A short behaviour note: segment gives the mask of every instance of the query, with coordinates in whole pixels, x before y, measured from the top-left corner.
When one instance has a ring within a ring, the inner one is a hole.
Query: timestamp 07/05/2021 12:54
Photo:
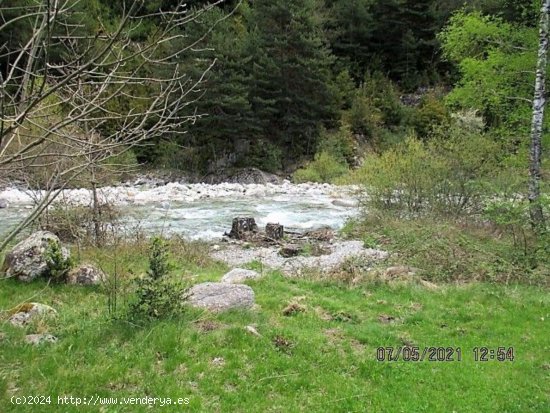
[[[503,362],[513,362],[515,357],[515,351],[513,347],[474,347],[468,352],[463,352],[462,347],[429,347],[404,346],[400,347],[378,347],[376,351],[376,360],[380,362],[404,361],[407,362],[461,362],[467,357],[476,362],[488,362],[492,361]]]

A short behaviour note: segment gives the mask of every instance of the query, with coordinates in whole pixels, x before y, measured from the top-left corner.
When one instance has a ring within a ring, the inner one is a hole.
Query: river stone
[[[8,207],[8,202],[4,199],[0,199],[0,209],[3,209]]]
[[[237,268],[235,268],[224,275],[221,280],[222,283],[238,284],[244,282],[245,280],[256,279],[260,278],[262,276],[257,272],[252,270]]]
[[[94,265],[85,263],[78,266],[73,269],[68,273],[67,280],[67,284],[90,285],[95,285],[100,284],[106,280],[106,276],[104,272],[95,266]]]
[[[44,304],[38,303],[28,303],[20,305],[17,311],[7,321],[14,326],[18,327],[22,327],[26,325],[32,321],[39,318],[49,316],[54,316],[57,314],[56,310],[49,306]]]
[[[357,202],[352,200],[336,199],[337,200],[333,200],[332,203],[333,205],[342,207],[351,208],[355,207],[358,205]]]
[[[59,238],[51,232],[45,231],[38,231],[19,243],[7,254],[3,265],[3,269],[7,277],[15,277],[21,281],[28,282],[47,274],[48,270],[45,253],[50,242],[54,242],[60,244]],[[69,259],[70,253],[66,248],[62,247],[62,254],[64,259]]]
[[[254,305],[255,299],[254,291],[249,286],[241,284],[215,283],[208,282],[193,286],[187,293],[185,298],[187,302],[194,307],[201,308],[217,312],[240,308],[250,308]]]
[[[29,344],[35,345],[39,345],[45,343],[56,343],[58,339],[54,336],[50,334],[46,333],[44,334],[30,334],[25,336],[25,341]]]

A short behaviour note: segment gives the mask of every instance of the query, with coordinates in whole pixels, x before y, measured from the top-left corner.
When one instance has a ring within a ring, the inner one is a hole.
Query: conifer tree
[[[263,133],[271,142],[285,150],[286,154],[295,157],[305,154],[310,154],[314,151],[320,125],[330,123],[335,117],[335,106],[336,100],[330,88],[331,74],[330,67],[333,61],[322,31],[323,23],[321,12],[322,4],[317,0],[300,0],[289,2],[281,0],[255,2],[251,21],[254,25],[251,31],[250,53],[253,57],[252,70],[253,84],[250,97],[254,113],[262,123]]]

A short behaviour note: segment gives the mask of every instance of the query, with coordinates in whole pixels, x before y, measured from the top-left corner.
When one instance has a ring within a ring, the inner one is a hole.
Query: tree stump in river
[[[284,229],[283,225],[272,223],[268,223],[266,226],[265,230],[266,234],[266,237],[271,239],[272,240],[279,240],[283,238],[284,234]]]
[[[229,234],[229,238],[240,239],[246,239],[248,235],[251,235],[251,233],[255,233],[259,230],[255,222],[254,218],[250,217],[235,217],[232,222],[232,228]]]

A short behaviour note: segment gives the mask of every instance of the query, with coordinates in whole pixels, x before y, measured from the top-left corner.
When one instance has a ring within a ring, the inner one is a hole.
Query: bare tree
[[[548,56],[550,20],[550,0],[545,0],[542,2],[539,34],[539,43],[536,76],[534,96],[533,101],[531,136],[530,163],[529,172],[530,176],[529,183],[530,218],[532,226],[539,232],[545,230],[545,224],[542,206],[540,203],[541,157],[542,147],[542,133],[546,98],[545,87]]]
[[[169,134],[185,133],[186,123],[193,123],[198,115],[193,112],[193,104],[198,97],[197,88],[212,65],[198,77],[192,78],[183,72],[178,62],[183,54],[190,53],[202,38],[189,45],[180,28],[224,0],[211,3],[202,10],[190,13],[182,3],[172,10],[139,15],[143,1],[133,1],[124,10],[118,27],[108,30],[102,26],[95,35],[86,34],[78,9],[79,0],[34,0],[30,7],[0,7],[0,34],[8,32],[18,23],[25,21],[33,25],[29,35],[17,48],[0,43],[0,117],[0,177],[22,177],[32,170],[48,172],[42,183],[43,194],[31,213],[0,242],[0,252],[22,230],[32,223],[73,180],[84,173],[91,174],[92,186],[95,186],[95,171],[98,165],[151,139]],[[132,40],[132,33],[144,24],[145,19],[154,19],[156,24],[147,41],[139,43]],[[6,14],[17,17],[4,18]]]

